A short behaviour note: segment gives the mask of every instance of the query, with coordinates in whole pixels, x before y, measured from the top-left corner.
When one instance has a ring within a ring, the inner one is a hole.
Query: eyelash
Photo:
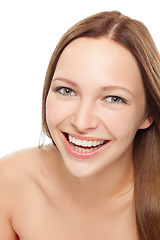
[[[127,103],[127,101],[125,99],[118,96],[111,95],[113,96],[107,96],[103,98],[104,101],[109,103],[110,104],[115,104],[115,105]],[[65,97],[71,97],[75,95],[75,93],[74,90],[70,89],[72,88],[64,87],[58,87],[54,89],[54,92],[56,92],[60,94]],[[73,93],[74,93],[73,95],[70,94],[68,95],[63,92],[66,90],[67,90]],[[110,99],[110,101],[107,101],[107,99]]]
[[[117,105],[120,104],[124,103],[123,104],[128,102],[124,99],[118,96],[108,96],[103,99],[106,101],[108,101],[105,99],[109,99],[111,100],[107,102]]]
[[[73,90],[71,88],[63,87],[59,87],[55,88],[54,92],[57,92],[65,97],[67,97],[74,96],[70,94],[68,95],[63,92],[60,91],[63,90],[61,91],[65,90],[68,90],[75,94]]]

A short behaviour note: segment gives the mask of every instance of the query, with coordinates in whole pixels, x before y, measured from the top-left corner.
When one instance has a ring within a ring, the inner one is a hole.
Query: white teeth
[[[100,144],[100,141],[93,141],[93,146],[96,146]]]
[[[86,140],[82,140],[84,141],[81,141],[81,145],[84,146],[88,147],[86,146],[88,146],[88,142]]]
[[[89,147],[94,146],[94,147],[102,144],[106,141],[104,140],[95,140],[93,141],[89,140],[91,141],[76,139],[77,138],[70,136],[72,135],[68,135],[69,137],[69,142],[74,144],[78,146]]]
[[[91,147],[92,145],[92,141],[88,141],[88,146]]]
[[[100,146],[88,149],[83,148],[76,146],[71,143],[71,145],[76,151],[85,153],[86,152],[91,152],[99,148],[100,148]]]

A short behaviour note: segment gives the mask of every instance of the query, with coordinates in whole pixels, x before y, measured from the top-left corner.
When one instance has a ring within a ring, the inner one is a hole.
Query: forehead
[[[82,37],[75,40],[74,40],[68,45],[66,47],[63,51],[60,57],[59,62],[64,61],[67,57],[67,60],[73,58],[77,61],[82,63],[84,60],[90,62],[94,64],[94,60],[96,63],[103,64],[110,64],[110,66],[115,63],[119,62],[119,65],[127,64],[128,65],[133,68],[133,67],[137,69],[137,63],[134,57],[129,50],[117,42],[107,38],[107,37],[92,38],[86,37]],[[118,61],[121,60],[120,62]],[[70,63],[69,61],[68,64]]]
[[[56,67],[55,76],[57,77],[61,76],[75,81],[79,83],[97,83],[98,85],[111,84],[111,83],[115,85],[120,84],[124,85],[128,84],[135,88],[138,83],[139,87],[143,85],[139,68],[137,63],[134,57],[128,49],[116,42],[105,37],[93,38],[82,37],[72,41],[63,51],[60,57]]]

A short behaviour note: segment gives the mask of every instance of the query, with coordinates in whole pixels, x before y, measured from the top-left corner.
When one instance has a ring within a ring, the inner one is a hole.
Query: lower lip
[[[90,152],[79,152],[77,151],[73,148],[72,147],[68,141],[63,133],[62,133],[64,140],[65,145],[67,149],[70,154],[77,158],[86,159],[91,158],[98,154],[98,153],[104,149],[104,147],[111,141],[107,141],[104,145],[101,145],[103,146],[99,148]]]

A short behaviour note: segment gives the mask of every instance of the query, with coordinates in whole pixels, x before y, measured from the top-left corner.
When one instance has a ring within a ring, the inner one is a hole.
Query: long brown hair
[[[105,36],[119,43],[128,49],[135,56],[141,72],[146,94],[147,107],[148,117],[153,117],[153,123],[149,128],[137,131],[134,142],[133,154],[135,174],[135,206],[137,226],[140,240],[160,240],[160,57],[156,47],[150,34],[144,24],[139,21],[130,18],[116,11],[104,12],[96,14],[81,21],[68,30],[60,40],[51,58],[46,75],[43,92],[42,109],[42,128],[45,134],[51,138],[46,119],[46,100],[50,86],[58,60],[63,50],[70,42],[79,37],[90,37],[94,38],[102,36]]]

